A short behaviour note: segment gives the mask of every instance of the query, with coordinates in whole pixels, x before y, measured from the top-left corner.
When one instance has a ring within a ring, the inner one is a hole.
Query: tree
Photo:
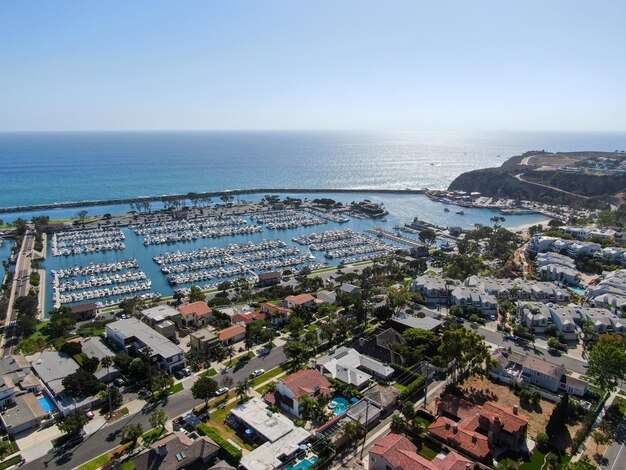
[[[143,426],[139,423],[133,424],[135,423],[130,423],[122,426],[122,443],[128,442],[132,442],[131,447],[135,447],[138,439],[142,436],[143,432]]]
[[[230,345],[225,348],[225,354],[228,356],[229,360],[229,366],[232,362],[232,358],[235,354],[235,350],[233,346],[231,345]]]
[[[74,398],[79,398],[85,396],[91,396],[97,394],[105,386],[91,373],[89,373],[82,369],[78,369],[77,371],[67,376],[63,379],[62,384],[65,389],[65,392],[70,396]]]
[[[304,327],[304,321],[299,317],[295,316],[291,316],[291,317],[287,326],[288,331],[289,331],[294,335],[298,335],[299,331],[303,329]]]
[[[626,379],[626,361],[625,342],[623,337],[619,335],[613,334],[611,335],[602,335],[594,346],[589,355],[589,366],[587,375],[593,379],[601,389],[608,391],[612,391],[616,389],[620,381]]]
[[[558,350],[560,347],[560,341],[555,337],[549,337],[547,343],[550,350]]]
[[[334,330],[333,325],[327,322],[325,322],[320,324],[320,336],[322,340],[328,342],[330,347],[332,345],[334,336]]]
[[[423,244],[429,248],[435,244],[436,240],[436,233],[435,231],[431,229],[425,228],[419,232],[418,238]]]
[[[541,433],[538,433],[535,439],[537,446],[541,449],[545,449],[549,443],[549,439],[548,435],[544,432],[539,432]]]
[[[289,358],[292,362],[291,366],[296,371],[308,356],[309,351],[305,344],[300,341],[289,341],[284,347],[284,352],[287,358]]]
[[[238,384],[236,390],[237,396],[241,402],[248,398],[248,393],[252,386],[252,383],[249,377],[246,377]]]
[[[227,375],[222,379],[222,383],[224,387],[231,388],[234,382],[234,380],[231,375]]]
[[[166,376],[162,374],[158,373],[153,375],[151,379],[151,391],[156,395],[162,394],[166,392],[174,385],[174,378],[170,375]]]
[[[109,386],[104,393],[108,403],[109,419],[112,415],[112,412],[123,403],[123,398],[121,393],[118,388],[113,386]]]
[[[198,286],[193,285],[190,289],[189,296],[189,302],[192,303],[198,301],[203,301],[205,300],[205,296],[202,291]]]
[[[83,411],[79,410],[74,410],[67,415],[64,419],[57,421],[57,425],[60,430],[64,433],[68,435],[73,436],[79,434],[87,423],[88,419]]]
[[[203,376],[198,379],[193,385],[191,389],[193,398],[200,399],[205,401],[205,405],[208,409],[208,400],[214,396],[219,387],[216,381],[207,376]]]
[[[150,425],[154,428],[160,428],[163,430],[165,429],[165,425],[169,418],[166,412],[162,409],[157,409],[150,415],[149,419]]]
[[[490,367],[491,361],[491,357],[490,350],[484,342],[483,337],[470,330],[463,328],[444,331],[438,351],[443,360],[451,365],[450,371],[452,384],[455,384],[467,377],[476,374],[485,375]]]
[[[77,212],[77,216],[80,220],[81,224],[84,224],[88,211],[86,210],[81,210]]]
[[[592,432],[591,437],[596,445],[596,453],[599,453],[599,449],[598,449],[600,445],[607,445],[610,443],[610,439],[608,435],[607,436],[604,432],[597,430],[596,430]]]
[[[498,228],[500,226],[500,222],[504,222],[505,220],[505,218],[500,216],[495,216],[490,218],[490,221],[494,223],[494,229]]]
[[[400,434],[405,434],[407,431],[407,426],[405,421],[402,416],[398,414],[394,414],[392,417],[392,420],[390,424],[391,430],[393,433]]]
[[[147,363],[140,358],[133,358],[129,365],[129,373],[132,378],[136,381],[140,382],[145,380],[148,376],[149,367]]]
[[[387,293],[387,298],[386,303],[387,307],[391,310],[394,315],[397,315],[406,305],[410,299],[410,292],[403,288],[390,288]]]
[[[602,211],[598,213],[597,220],[598,225],[602,227],[612,227],[616,225],[617,218],[615,212],[607,209]]]
[[[305,333],[304,340],[304,344],[309,348],[315,352],[313,353],[317,352],[317,347],[319,343],[318,335],[316,330],[309,330]]]

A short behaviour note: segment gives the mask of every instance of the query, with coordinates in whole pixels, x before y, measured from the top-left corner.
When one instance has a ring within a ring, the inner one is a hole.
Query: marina
[[[398,248],[407,249],[407,240],[418,239],[419,228],[410,225],[416,215],[422,220],[428,220],[439,229],[457,225],[470,228],[474,223],[488,223],[494,212],[487,209],[474,209],[464,217],[443,212],[442,204],[433,202],[423,195],[389,195],[382,201],[390,213],[383,218],[356,217],[346,209],[355,196],[338,194],[332,197],[344,204],[344,208],[332,211],[310,206],[303,197],[303,207],[288,207],[279,209],[253,202],[230,206],[220,205],[209,209],[191,209],[174,213],[160,212],[117,220],[118,226],[69,230],[51,235],[48,250],[51,255],[41,264],[50,274],[46,279],[46,311],[56,305],[95,302],[102,306],[111,306],[128,297],[157,298],[179,292],[186,293],[193,284],[205,290],[213,289],[221,282],[242,278],[254,283],[259,273],[277,270],[295,273],[304,267],[316,269],[371,260]],[[532,214],[507,216],[507,223],[512,225],[531,222],[539,217]],[[366,232],[377,229],[395,234],[394,227],[401,227],[401,241]],[[284,224],[285,228],[271,229],[269,224]],[[112,242],[121,244],[118,249],[107,249]],[[102,206],[103,213],[113,213],[113,209]],[[367,194],[360,195],[378,201],[374,196]],[[248,201],[256,199],[248,195]]]

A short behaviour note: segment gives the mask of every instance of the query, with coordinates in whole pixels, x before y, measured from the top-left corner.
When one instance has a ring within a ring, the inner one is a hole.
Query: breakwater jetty
[[[8,213],[46,210],[64,208],[74,208],[94,206],[104,206],[108,205],[166,201],[186,199],[193,197],[220,197],[226,195],[234,196],[252,194],[282,194],[297,193],[301,194],[314,193],[336,194],[344,193],[401,194],[423,194],[427,192],[427,189],[406,189],[402,190],[394,189],[372,189],[364,188],[356,189],[310,188],[306,189],[298,188],[257,188],[255,189],[245,189],[229,190],[210,192],[193,192],[193,193],[125,198],[101,200],[91,200],[67,202],[43,204],[6,207],[0,207],[0,213]]]

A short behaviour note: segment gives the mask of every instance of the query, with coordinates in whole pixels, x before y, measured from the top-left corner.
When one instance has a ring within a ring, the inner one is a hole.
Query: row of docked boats
[[[118,273],[108,276],[92,277],[81,280],[75,279],[71,281],[63,282],[59,283],[57,287],[59,292],[75,291],[116,284],[124,284],[130,282],[144,280],[147,278],[146,274],[142,271],[128,271],[123,273]]]
[[[56,270],[51,270],[51,273],[60,279],[81,276],[89,276],[97,274],[122,271],[128,269],[138,268],[138,263],[135,257],[125,260],[109,263],[91,263],[87,265],[78,265],[68,268]]]
[[[191,261],[195,259],[199,259],[216,258],[229,255],[234,255],[242,253],[247,253],[285,247],[286,243],[281,240],[265,240],[255,243],[251,241],[240,244],[230,244],[226,246],[218,247],[207,247],[185,252],[178,251],[174,252],[169,252],[153,257],[153,259],[158,265]]]
[[[149,290],[151,289],[151,282],[148,278],[147,280],[125,285],[117,285],[112,287],[92,290],[73,292],[66,294],[59,294],[55,296],[57,305],[63,304],[67,304],[102,298],[106,298]]]
[[[51,243],[53,256],[68,256],[78,254],[125,249],[124,241],[125,237],[124,233],[119,229],[91,229],[83,231],[59,232],[53,234]]]
[[[316,233],[316,232],[291,239],[296,243],[309,246],[313,244],[322,243],[329,241],[334,241],[346,239],[354,237],[357,234],[353,230],[348,229],[344,230],[330,230],[320,233]]]
[[[144,246],[176,243],[208,238],[218,238],[230,236],[258,233],[263,231],[263,227],[259,226],[241,226],[225,226],[217,228],[192,230],[181,232],[176,232],[145,236],[144,241]]]
[[[343,214],[339,214],[332,212],[328,212],[319,210],[312,208],[308,208],[306,211],[318,217],[331,222],[340,223],[345,223],[350,221],[349,217]]]
[[[111,298],[105,301],[100,300],[95,302],[99,308],[104,308],[116,305],[125,300],[138,297],[143,301],[159,300],[163,297],[162,293],[156,291],[154,292],[146,292],[139,294],[132,295],[118,296],[114,298]]]
[[[141,236],[163,234],[175,232],[182,232],[199,230],[201,231],[214,228],[229,226],[243,225],[247,224],[246,220],[238,217],[203,217],[203,218],[171,220],[152,222],[146,222],[139,224],[132,224],[128,226],[136,235]]]
[[[270,229],[290,229],[325,224],[326,221],[317,216],[303,211],[291,210],[278,210],[274,211],[269,211],[258,214],[254,214],[250,215],[252,220],[256,220],[258,224],[265,224]]]

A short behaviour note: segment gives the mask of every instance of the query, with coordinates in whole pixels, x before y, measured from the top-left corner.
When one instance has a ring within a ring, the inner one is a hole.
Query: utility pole
[[[366,440],[368,428],[368,420],[369,404],[369,400],[365,397],[366,405],[365,423],[364,425],[365,431],[364,429],[364,434],[362,446],[360,454],[360,459],[362,459],[363,458],[364,448]]]

